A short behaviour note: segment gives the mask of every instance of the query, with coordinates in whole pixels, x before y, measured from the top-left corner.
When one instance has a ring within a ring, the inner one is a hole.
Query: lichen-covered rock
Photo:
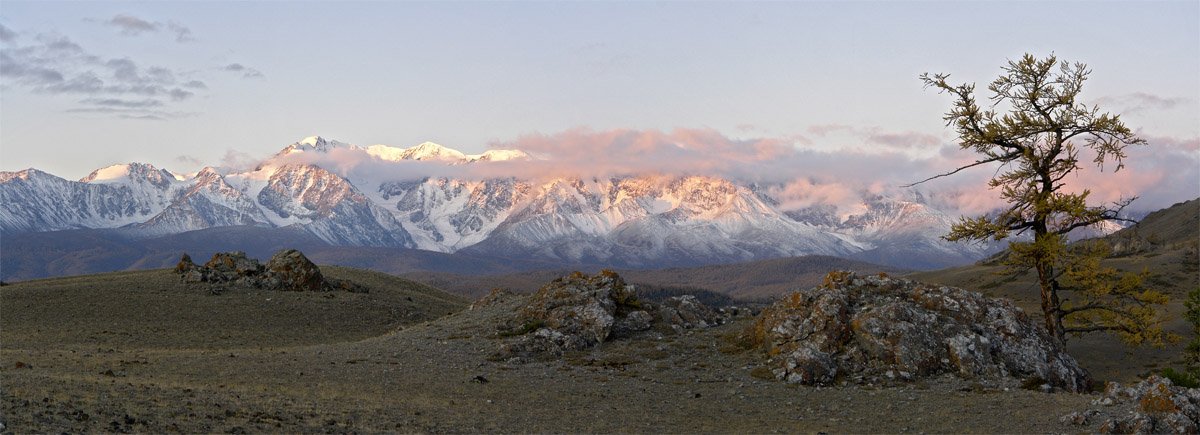
[[[651,329],[653,325],[654,317],[646,311],[642,310],[630,311],[626,316],[616,319],[613,325],[611,336],[618,337],[630,336],[637,333]]]
[[[1099,411],[1093,410],[1088,410],[1081,412],[1073,412],[1060,417],[1059,421],[1065,424],[1069,424],[1079,426],[1085,426],[1089,424],[1092,418],[1100,414]]]
[[[594,276],[589,276],[579,272],[557,279],[538,290],[519,311],[513,327],[528,329],[530,324],[539,326],[534,334],[522,336],[518,341],[504,346],[499,353],[499,358],[511,357],[520,358],[549,354],[558,355],[567,350],[577,350],[592,346],[608,339],[619,317],[623,319],[642,308],[632,287],[627,285],[616,273],[606,270]]]
[[[204,266],[210,275],[214,275],[225,281],[234,281],[241,277],[254,276],[262,273],[263,267],[256,259],[248,258],[244,252],[238,251],[234,252],[216,253]]]
[[[700,302],[695,296],[689,295],[669,297],[657,307],[660,319],[665,323],[679,330],[713,326],[721,323],[722,317],[714,310]]]
[[[784,365],[773,371],[777,378],[785,380],[790,383],[797,383],[811,385],[823,385],[832,382],[838,373],[837,366],[831,355],[809,346],[801,346],[787,355],[784,359]]]
[[[1114,381],[1106,384],[1104,397],[1096,400],[1093,404],[1112,405],[1126,403],[1136,404],[1134,410],[1123,416],[1108,418],[1101,425],[1099,429],[1100,433],[1197,433],[1200,429],[1200,389],[1174,386],[1169,379],[1155,375],[1129,387],[1124,387]],[[1088,412],[1099,414],[1099,411],[1089,410]]]
[[[627,285],[620,276],[612,271],[605,270],[593,276],[577,272],[555,280],[528,296],[519,296],[500,290],[495,290],[472,305],[472,309],[484,307],[514,298],[526,297],[524,304],[518,305],[517,314],[500,327],[499,337],[519,337],[503,345],[491,359],[517,362],[561,356],[565,351],[585,349],[609,340],[636,336],[650,330],[665,331],[705,327],[718,324],[726,318],[689,295],[671,298],[659,306],[638,299],[633,285]]]
[[[273,279],[271,288],[289,291],[323,291],[332,290],[322,275],[319,268],[300,252],[294,249],[286,249],[278,252],[271,257],[266,266],[266,273],[269,279]]]
[[[533,294],[526,305],[521,309],[520,316],[522,320],[537,320],[543,322],[546,327],[565,334],[577,335],[592,344],[604,341],[608,336],[614,323],[618,305],[636,305],[632,308],[640,307],[632,289],[616,274],[607,271],[590,277],[579,272],[554,281]]]
[[[908,380],[946,373],[970,379],[1038,379],[1051,386],[1073,392],[1086,391],[1090,385],[1089,375],[1047,335],[1043,329],[1007,300],[987,298],[978,293],[880,276],[860,276],[846,272],[832,273],[824,286],[791,294],[762,312],[745,335],[751,343],[763,346],[771,357],[770,365],[777,378],[802,384],[827,385],[837,378],[866,382],[894,379]]]
[[[187,254],[183,255],[175,270],[185,282],[211,284],[214,293],[219,293],[224,286],[230,286],[287,291],[332,291],[367,292],[366,288],[351,282],[325,278],[321,273],[319,268],[298,251],[289,249],[278,252],[269,261],[265,267],[255,259],[249,258],[242,252],[215,253],[210,260],[202,266],[195,265]]]
[[[191,271],[197,267],[191,258],[187,253],[184,253],[179,261],[176,265],[174,269],[176,273],[182,274]]]

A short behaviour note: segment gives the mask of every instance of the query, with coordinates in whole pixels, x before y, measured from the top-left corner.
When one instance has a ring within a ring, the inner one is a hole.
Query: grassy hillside
[[[94,350],[114,347],[156,349],[224,349],[250,347],[303,345],[360,339],[381,334],[401,326],[439,317],[462,308],[466,300],[427,286],[376,272],[326,266],[321,269],[328,276],[352,281],[367,287],[368,293],[327,292],[283,292],[243,288],[212,294],[208,286],[184,283],[170,270],[136,271],[30,281],[0,287],[0,342],[6,350],[34,348],[51,343],[56,347]]]

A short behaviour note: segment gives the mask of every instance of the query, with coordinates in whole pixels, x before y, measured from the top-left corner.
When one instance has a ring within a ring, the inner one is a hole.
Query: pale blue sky
[[[304,136],[317,134],[353,143],[409,146],[428,140],[472,152],[531,133],[552,134],[576,127],[653,129],[710,128],[734,138],[801,136],[797,145],[825,150],[870,145],[852,135],[818,135],[820,127],[835,124],[878,133],[951,139],[940,119],[950,100],[920,86],[920,72],[950,72],[954,79],[985,83],[995,77],[1005,60],[1029,52],[1088,63],[1094,71],[1085,96],[1125,115],[1127,123],[1148,135],[1186,143],[1200,135],[1200,2],[748,2],[421,3],[399,2],[28,2],[5,0],[0,4],[5,70],[0,86],[0,171],[35,167],[69,178],[80,178],[98,166],[138,160],[183,173],[221,162],[231,150],[261,158]],[[36,64],[61,72],[65,81],[89,71],[107,87],[70,92],[14,71]],[[68,60],[46,48],[64,38],[80,47]],[[133,61],[136,78],[118,79],[114,59]],[[916,153],[938,151],[931,143]]]

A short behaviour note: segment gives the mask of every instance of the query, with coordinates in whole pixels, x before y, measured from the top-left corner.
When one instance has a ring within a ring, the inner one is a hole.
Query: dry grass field
[[[746,320],[682,335],[668,334],[612,342],[556,360],[523,364],[488,361],[504,339],[497,337],[497,325],[517,307],[508,302],[468,311],[464,300],[405,280],[365,271],[326,267],[327,274],[368,286],[370,293],[289,293],[230,288],[219,294],[181,283],[168,271],[133,272],[27,282],[0,288],[0,420],[13,432],[630,432],[774,432],[853,431],[876,432],[1055,432],[1078,429],[1058,422],[1059,415],[1086,407],[1092,396],[988,389],[956,377],[890,386],[797,387],[753,376],[761,361],[756,354],[735,350],[727,338],[744,326]]]

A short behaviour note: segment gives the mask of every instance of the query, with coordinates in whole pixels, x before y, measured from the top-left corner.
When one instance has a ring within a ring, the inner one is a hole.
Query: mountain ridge
[[[406,149],[379,145],[362,147],[314,135],[287,146],[249,171],[207,168],[185,177],[141,162],[104,167],[75,182],[33,169],[0,174],[0,232],[8,234],[83,229],[112,229],[138,239],[229,226],[300,229],[331,245],[412,248],[436,252],[536,259],[566,264],[592,263],[637,268],[704,265],[807,255],[832,255],[905,268],[933,268],[970,263],[995,250],[997,246],[956,244],[939,239],[954,220],[918,192],[864,193],[852,213],[846,214],[830,204],[816,204],[801,210],[784,210],[771,185],[753,184],[715,176],[652,174],[603,177],[502,177],[487,168],[537,161],[532,155],[518,150],[491,150],[473,156],[429,141]],[[425,168],[441,175],[414,173],[414,168]]]

